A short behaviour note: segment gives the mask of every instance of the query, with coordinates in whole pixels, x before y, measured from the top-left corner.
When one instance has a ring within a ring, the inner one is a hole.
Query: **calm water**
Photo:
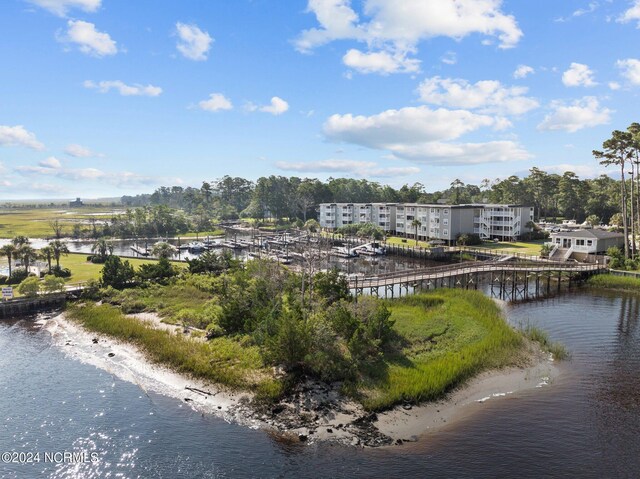
[[[108,373],[73,360],[51,344],[49,334],[28,321],[0,323],[0,451],[85,451],[98,453],[99,462],[76,465],[31,464],[27,465],[0,464],[0,477],[32,478],[137,477],[145,478],[220,477],[636,477],[640,468],[640,295],[569,293],[556,299],[508,306],[510,321],[533,323],[548,330],[553,338],[567,344],[573,359],[563,365],[560,377],[550,387],[517,394],[506,399],[484,402],[483,410],[466,421],[433,434],[414,444],[383,450],[361,450],[329,445],[294,445],[283,443],[263,432],[229,424],[220,419],[196,413],[177,400],[145,392],[136,385],[118,380]]]

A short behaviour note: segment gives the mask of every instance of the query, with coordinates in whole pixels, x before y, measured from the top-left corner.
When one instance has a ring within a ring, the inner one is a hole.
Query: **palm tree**
[[[28,273],[30,263],[38,258],[38,254],[36,250],[28,244],[23,244],[18,250],[18,255],[22,260],[25,271]]]
[[[65,256],[70,252],[66,243],[59,240],[55,240],[50,242],[48,246],[52,248],[53,258],[55,259],[57,268],[60,268],[60,257],[64,255]]]
[[[0,257],[6,256],[8,260],[9,272],[10,277],[12,273],[12,263],[14,258],[17,258],[18,248],[12,244],[8,244],[0,248]]]
[[[30,242],[29,238],[25,236],[21,235],[17,236],[15,236],[11,241],[14,246],[19,247],[29,244]]]
[[[415,237],[416,245],[418,245],[418,230],[422,225],[421,221],[418,219],[416,218],[412,221],[411,226],[415,228]]]
[[[173,256],[176,251],[175,247],[170,244],[166,242],[158,242],[153,246],[152,251],[152,255],[159,258],[163,258],[167,259]]]
[[[42,248],[41,248],[39,252],[39,258],[44,260],[47,261],[48,265],[48,274],[51,274],[52,270],[52,264],[53,250],[52,246],[47,246]]]
[[[104,239],[98,239],[93,245],[91,251],[97,255],[102,262],[106,261],[108,256],[112,255],[113,251],[113,245],[109,242]]]

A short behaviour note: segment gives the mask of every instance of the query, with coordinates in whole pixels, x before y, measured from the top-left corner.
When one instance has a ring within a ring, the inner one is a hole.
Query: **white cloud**
[[[453,65],[457,63],[457,56],[455,52],[449,51],[448,51],[441,57],[441,61],[446,64],[449,65]]]
[[[165,178],[140,175],[129,171],[113,172],[109,172],[94,168],[72,168],[41,166],[17,166],[14,171],[25,177],[34,178],[45,177],[49,178],[53,177],[58,179],[76,182],[81,181],[94,181],[111,184],[119,187],[147,185],[156,185],[160,183],[169,183],[176,184],[177,179],[173,178]]]
[[[450,143],[454,140],[467,133],[483,128],[490,127],[497,129],[505,127],[505,118],[477,114],[464,110],[431,109],[425,106],[419,107],[406,107],[399,110],[388,110],[373,116],[333,115],[324,123],[324,133],[329,140],[346,142],[370,148],[389,151],[395,157],[423,163],[468,164],[526,159],[530,157],[529,153],[513,141],[496,141],[484,143]]]
[[[203,100],[198,103],[198,107],[203,110],[210,111],[214,112],[224,110],[231,110],[233,107],[232,102],[228,99],[221,93],[211,93],[208,100]]]
[[[356,49],[351,49],[343,56],[343,63],[347,66],[363,74],[374,73],[378,73],[385,75],[392,73],[410,73],[419,71],[420,61],[416,59],[407,59],[404,54],[393,53],[385,51],[365,53]]]
[[[591,87],[598,84],[593,79],[594,72],[589,69],[588,65],[577,63],[573,63],[571,63],[570,68],[563,73],[562,80],[565,86],[574,87],[582,86],[587,87]]]
[[[207,32],[203,31],[195,24],[189,25],[177,21],[176,28],[179,39],[176,47],[183,56],[191,60],[198,61],[203,61],[207,59],[207,55],[214,40]]]
[[[416,167],[379,167],[376,162],[335,159],[330,159],[310,162],[276,162],[275,166],[281,170],[308,173],[338,173],[351,174],[360,177],[395,177],[406,176],[419,173],[420,169]]]
[[[116,42],[112,40],[108,33],[97,31],[93,23],[77,20],[70,20],[67,22],[68,28],[66,34],[58,39],[61,41],[76,44],[81,52],[96,57],[102,57],[110,55],[115,55],[118,51]]]
[[[83,146],[76,144],[70,144],[65,148],[64,152],[68,155],[78,158],[87,158],[92,157],[97,155],[87,148]]]
[[[609,123],[612,110],[600,106],[596,97],[586,97],[574,101],[569,105],[561,101],[555,101],[551,103],[552,113],[546,115],[543,121],[538,126],[538,130],[566,131],[572,133],[582,129]]]
[[[83,83],[83,87],[90,89],[96,89],[101,93],[106,93],[113,89],[119,92],[123,96],[149,96],[153,97],[158,96],[163,92],[162,88],[151,85],[144,85],[138,84],[128,85],[119,80],[109,81],[101,81],[97,83],[88,80]]]
[[[51,168],[55,169],[63,167],[62,166],[61,162],[56,158],[52,156],[51,156],[39,162],[39,165],[46,168]]]
[[[426,103],[456,108],[473,109],[479,109],[483,113],[494,113],[506,115],[520,115],[538,107],[539,103],[535,99],[524,96],[529,90],[525,87],[505,87],[499,81],[487,80],[471,84],[462,79],[450,79],[437,77],[425,79],[419,86],[418,90],[421,100]]]
[[[640,0],[635,0],[633,5],[621,15],[617,20],[624,23],[635,21],[639,22],[638,23],[637,27],[640,28]]]
[[[618,90],[622,87],[621,86],[618,82],[616,82],[613,81],[608,83],[609,88],[614,91]]]
[[[606,168],[598,164],[588,165],[583,164],[577,165],[564,163],[566,164],[546,165],[543,168],[546,172],[551,173],[563,174],[567,171],[572,171],[582,178],[595,178],[601,175],[611,173]]]
[[[482,143],[453,143],[433,142],[417,145],[398,145],[392,150],[395,156],[421,163],[448,164],[477,164],[526,160],[533,156],[515,141],[493,141]]]
[[[0,174],[5,174],[7,171],[7,169],[1,161],[0,163]]]
[[[385,52],[388,57],[408,60],[405,56],[415,53],[421,40],[442,36],[459,40],[473,33],[499,38],[501,48],[514,47],[523,35],[513,16],[504,14],[501,10],[502,0],[364,0],[363,16],[368,19],[360,22],[360,17],[351,6],[351,0],[309,0],[307,11],[315,14],[320,27],[304,30],[293,43],[299,52],[308,53],[317,47],[335,40],[349,39],[366,43],[370,51],[351,60],[363,62],[370,68],[373,61],[377,65],[384,61],[386,67],[372,70],[379,73],[404,72],[406,67],[390,71],[389,58],[384,58]],[[382,54],[382,57],[370,57],[375,54]]]
[[[279,115],[287,111],[289,107],[288,103],[284,100],[276,96],[272,97],[269,105],[264,106],[257,108],[262,112],[269,113],[275,115]]]
[[[525,78],[529,75],[535,73],[535,70],[531,67],[527,65],[519,65],[513,74],[513,77],[517,79],[521,79]]]
[[[334,114],[324,123],[324,132],[329,139],[354,143],[373,148],[389,149],[393,144],[410,143],[417,143],[455,139],[466,133],[485,127],[496,126],[497,120],[490,116],[476,114],[463,110],[451,110],[441,109],[433,110],[425,106],[418,107],[407,107],[397,110],[388,110],[376,115],[368,116],[359,116]]]
[[[624,60],[617,60],[616,65],[621,71],[621,75],[628,80],[631,84],[636,85],[640,85],[640,60],[636,59],[629,58]]]
[[[62,17],[66,16],[67,12],[72,9],[79,9],[85,12],[91,13],[97,11],[101,4],[101,0],[26,0],[30,3],[41,7],[57,15]]]
[[[33,149],[38,150],[44,149],[44,145],[38,141],[34,133],[28,131],[21,125],[12,126],[0,125],[0,146],[22,146]]]

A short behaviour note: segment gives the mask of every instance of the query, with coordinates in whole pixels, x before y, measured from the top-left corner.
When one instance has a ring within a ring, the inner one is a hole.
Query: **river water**
[[[580,290],[551,299],[507,306],[507,315],[513,323],[531,323],[546,329],[553,339],[565,343],[573,357],[562,365],[560,375],[548,388],[530,390],[484,403],[478,412],[460,422],[424,437],[419,442],[386,449],[357,449],[328,444],[291,444],[262,431],[227,423],[221,419],[193,411],[184,402],[144,391],[138,385],[117,379],[109,373],[66,356],[32,320],[0,321],[0,451],[41,452],[96,452],[96,461],[77,464],[0,464],[0,478],[50,478],[137,477],[144,478],[261,477],[637,477],[640,466],[640,296],[621,293],[593,293]]]

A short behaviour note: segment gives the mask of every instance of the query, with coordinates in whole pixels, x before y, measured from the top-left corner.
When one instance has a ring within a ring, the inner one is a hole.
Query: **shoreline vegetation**
[[[640,278],[624,276],[619,276],[612,274],[601,274],[590,277],[585,284],[591,288],[596,289],[621,290],[623,291],[640,292]]]
[[[374,300],[388,309],[391,323],[390,339],[372,361],[357,365],[357,373],[338,381],[330,381],[299,371],[293,372],[272,361],[252,335],[240,333],[205,339],[205,328],[185,319],[185,304],[206,310],[209,294],[186,285],[178,287],[153,285],[148,289],[112,291],[101,302],[87,301],[70,306],[63,316],[84,330],[132,346],[141,352],[145,360],[216,389],[245,397],[244,401],[235,405],[236,419],[257,421],[280,432],[305,440],[311,436],[319,440],[330,439],[353,445],[381,446],[416,437],[434,427],[455,420],[455,407],[446,401],[453,396],[460,405],[481,402],[478,397],[490,396],[502,387],[506,393],[534,385],[534,380],[550,376],[549,354],[532,342],[543,336],[527,339],[527,334],[508,325],[499,306],[480,292],[460,290],[441,290],[393,300]],[[415,416],[415,424],[400,426],[408,414]],[[533,381],[523,382],[530,375],[536,376]],[[503,376],[510,380],[491,382]],[[416,424],[421,424],[424,430],[416,431]]]
[[[483,371],[526,364],[523,335],[506,324],[498,305],[477,291],[441,290],[395,300],[382,301],[391,312],[390,320],[394,321],[392,341],[377,360],[366,365],[358,379],[343,383],[342,392],[361,403],[367,411],[377,412],[408,403],[415,404],[439,399],[466,380]],[[256,393],[258,400],[277,401],[286,391],[290,377],[278,377],[260,356],[260,349],[248,335],[222,336],[205,342],[182,335],[159,329],[151,323],[137,320],[126,314],[157,309],[166,315],[165,322],[177,322],[173,318],[183,313],[178,297],[155,293],[145,294],[145,299],[132,299],[129,291],[121,305],[83,303],[69,307],[66,313],[68,317],[88,330],[134,344],[146,353],[151,361],[200,379],[210,380],[224,386]],[[207,296],[191,291],[188,295],[195,302]],[[153,298],[161,298],[161,305],[153,307]],[[539,334],[530,338],[536,340],[544,336]]]

